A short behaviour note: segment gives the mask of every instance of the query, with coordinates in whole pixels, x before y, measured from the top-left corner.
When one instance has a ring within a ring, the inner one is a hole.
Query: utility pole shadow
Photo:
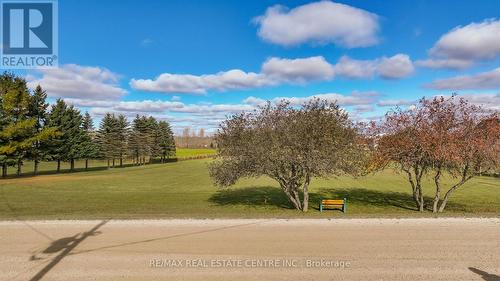
[[[486,281],[500,281],[500,276],[498,275],[491,274],[487,272],[483,271],[473,267],[469,267],[469,270],[479,275]]]
[[[52,242],[51,245],[42,252],[47,254],[61,252],[56,256],[42,269],[34,276],[29,281],[38,281],[40,280],[65,257],[76,247],[87,238],[90,236],[93,236],[99,234],[97,230],[108,222],[108,220],[103,220],[89,231],[69,237],[59,239]],[[37,259],[35,255],[31,256],[31,260],[35,260]]]

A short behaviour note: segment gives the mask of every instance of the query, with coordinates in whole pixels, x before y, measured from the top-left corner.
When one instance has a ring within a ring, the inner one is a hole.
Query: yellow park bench
[[[321,213],[324,209],[341,209],[343,213],[346,213],[347,201],[347,199],[345,198],[343,199],[321,199],[319,207]]]

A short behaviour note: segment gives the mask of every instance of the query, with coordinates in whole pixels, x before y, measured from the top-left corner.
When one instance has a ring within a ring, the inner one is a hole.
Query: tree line
[[[210,135],[206,135],[204,128],[200,128],[196,131],[195,129],[189,127],[185,127],[182,131],[181,135],[175,136],[176,146],[180,148],[215,148],[215,144],[212,137]]]
[[[108,113],[102,118],[98,129],[94,128],[93,121],[89,113],[82,114],[79,110],[72,105],[68,105],[63,99],[59,99],[49,108],[47,101],[47,94],[39,85],[33,90],[29,89],[25,79],[6,72],[0,76],[0,165],[2,169],[2,177],[6,177],[8,167],[16,167],[16,174],[21,176],[23,161],[29,160],[34,162],[33,174],[37,175],[40,161],[57,161],[57,172],[61,171],[61,162],[69,162],[71,171],[75,170],[75,160],[85,160],[85,168],[88,168],[88,159],[106,159],[108,168],[118,165],[122,166],[125,158],[133,159],[134,164],[139,165],[151,162],[156,158],[160,158],[162,163],[166,159],[175,155],[175,145],[174,136],[169,123],[165,121],[159,121],[150,116],[137,116],[130,123],[125,116]]]

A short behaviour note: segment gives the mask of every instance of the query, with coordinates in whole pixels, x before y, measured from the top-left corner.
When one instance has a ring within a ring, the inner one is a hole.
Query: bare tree
[[[231,186],[239,179],[245,177],[258,177],[264,175],[276,180],[287,197],[297,210],[308,211],[309,194],[308,189],[313,177],[323,177],[331,175],[348,174],[357,174],[363,165],[365,150],[360,148],[357,131],[349,120],[346,112],[340,109],[338,105],[319,100],[315,100],[303,105],[300,109],[292,107],[287,102],[283,101],[274,106],[269,103],[265,106],[253,112],[236,115],[222,123],[218,132],[215,137],[218,147],[218,159],[211,164],[210,173],[216,183],[222,186]]]
[[[191,134],[190,131],[191,131],[189,127],[187,127],[183,129],[182,134],[183,141],[186,148],[189,148],[189,143],[191,138]]]
[[[205,136],[205,130],[204,128],[200,128],[198,132],[198,138],[204,138]]]

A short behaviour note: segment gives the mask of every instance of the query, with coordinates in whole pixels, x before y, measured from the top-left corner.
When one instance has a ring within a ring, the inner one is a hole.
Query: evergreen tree
[[[49,126],[58,128],[61,133],[60,135],[56,137],[49,140],[46,144],[46,148],[47,158],[52,161],[57,161],[57,172],[60,173],[61,164],[61,160],[62,162],[65,154],[64,147],[65,138],[63,129],[63,125],[65,121],[64,116],[67,109],[67,105],[62,99],[58,99],[54,105],[53,105],[49,114],[48,122]]]
[[[82,146],[82,156],[85,160],[85,169],[88,169],[88,160],[98,158],[100,155],[99,147],[96,142],[97,142],[97,138],[96,133],[94,129],[93,121],[89,113],[87,111],[83,118],[82,124],[82,128],[85,134]]]
[[[46,101],[47,95],[45,91],[44,91],[39,84],[35,89],[33,93],[30,105],[29,111],[29,115],[36,120],[34,128],[37,132],[41,132],[44,128],[47,122],[47,112],[48,104]],[[34,163],[34,168],[33,173],[35,176],[38,172],[39,161],[45,159],[45,150],[41,141],[36,141],[33,145],[32,149],[29,153],[30,159],[32,159]]]
[[[106,114],[101,121],[100,127],[98,133],[98,141],[100,146],[101,152],[106,160],[107,158],[107,162],[108,170],[110,167],[110,161],[115,159],[115,157],[119,154],[117,149],[119,140],[118,125],[118,120],[113,114],[107,113]]]
[[[151,119],[144,116],[137,115],[132,124],[132,131],[129,138],[129,148],[132,154],[135,159],[136,164],[146,164],[146,158],[149,157],[151,162],[153,146],[153,132],[156,122],[154,118]]]
[[[140,119],[139,115],[137,115],[132,122],[132,125],[130,133],[128,139],[128,146],[130,153],[130,154],[133,158],[136,165],[140,164],[141,151],[141,147],[140,128],[141,119]]]
[[[52,109],[49,115],[48,122],[50,126],[58,128],[60,135],[50,140],[47,144],[49,158],[57,161],[57,172],[60,172],[60,167],[61,161],[70,161],[70,170],[74,171],[74,162],[75,160],[83,157],[85,138],[85,133],[82,127],[82,117],[79,111],[72,106],[68,106],[62,99],[58,99]]]
[[[83,118],[79,110],[73,106],[69,106],[65,114],[65,118],[67,121],[64,125],[64,129],[63,134],[65,134],[67,142],[65,144],[66,149],[65,150],[66,154],[64,158],[70,162],[70,171],[74,171],[75,165],[75,160],[85,157],[84,153],[85,149],[86,139],[86,134],[83,129],[82,124]]]
[[[119,115],[116,121],[117,131],[117,142],[114,144],[116,145],[115,150],[116,148],[117,155],[120,161],[120,167],[124,166],[123,165],[123,158],[126,156],[127,152],[127,143],[129,132],[129,123],[124,115]]]
[[[166,158],[168,158],[175,155],[175,145],[174,136],[169,123],[165,121],[160,121],[159,123],[158,121],[157,132],[158,137],[155,141],[159,144],[160,150],[161,162],[164,163]]]
[[[154,159],[155,158],[161,156],[160,136],[159,132],[158,123],[156,119],[154,117],[150,116],[147,120],[147,130],[146,134],[148,134],[149,138],[148,137],[149,155],[149,162],[152,163]]]
[[[1,107],[1,117],[2,129],[0,132],[0,152],[3,171],[2,175],[6,177],[8,165],[17,164],[17,175],[21,174],[22,161],[26,157],[33,147],[33,144],[50,138],[56,135],[56,129],[48,127],[40,130],[36,130],[37,119],[30,116],[30,109],[32,101],[25,79],[6,73],[4,73],[0,79]]]

